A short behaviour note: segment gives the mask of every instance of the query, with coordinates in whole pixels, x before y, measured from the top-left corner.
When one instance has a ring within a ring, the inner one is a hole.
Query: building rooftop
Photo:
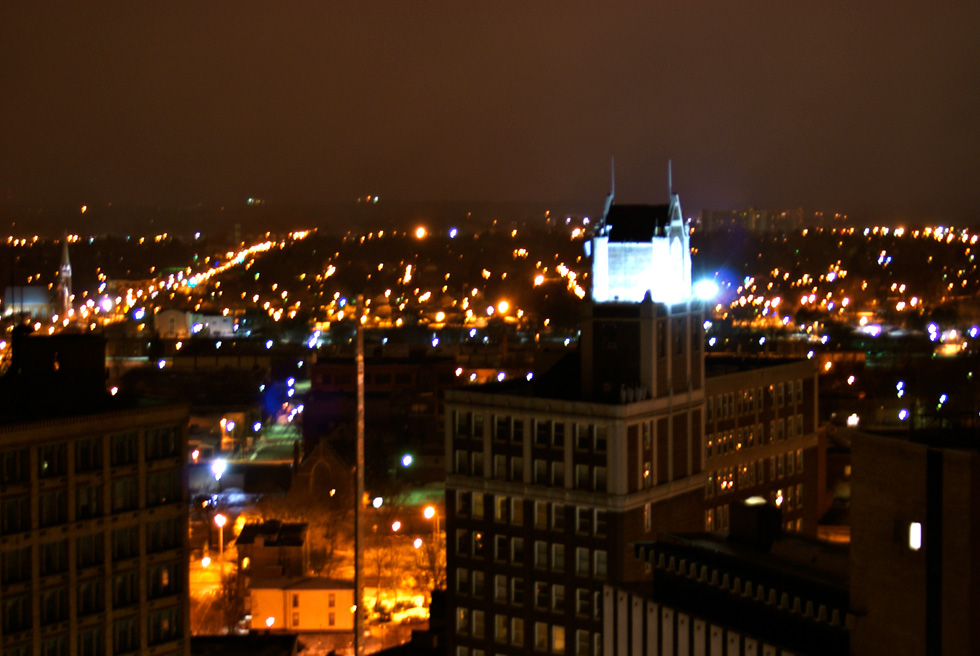
[[[274,578],[254,579],[249,583],[249,588],[253,590],[258,589],[307,590],[354,590],[354,581],[350,580],[313,577],[301,577],[297,578],[283,577]]]
[[[261,538],[265,547],[284,546],[302,546],[305,540],[308,524],[304,523],[285,523],[278,520],[268,520],[261,523],[251,523],[244,526],[235,543],[237,545],[253,544]]]

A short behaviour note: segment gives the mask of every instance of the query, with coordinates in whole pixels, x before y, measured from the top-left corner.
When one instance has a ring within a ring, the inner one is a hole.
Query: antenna
[[[614,156],[611,156],[611,180],[610,195],[614,196],[615,192],[615,171]]]
[[[673,196],[672,183],[672,160],[668,159],[668,190],[669,196]]]

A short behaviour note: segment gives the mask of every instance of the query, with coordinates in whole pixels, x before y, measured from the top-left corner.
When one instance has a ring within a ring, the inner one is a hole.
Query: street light
[[[220,513],[219,513],[214,516],[214,524],[218,527],[219,541],[219,552],[221,561],[224,562],[223,551],[223,529],[227,522],[227,517]]]
[[[433,534],[433,545],[438,544],[438,537],[440,533],[439,527],[440,525],[440,519],[434,506],[429,505],[424,508],[423,513],[424,518],[430,520],[435,519]]]

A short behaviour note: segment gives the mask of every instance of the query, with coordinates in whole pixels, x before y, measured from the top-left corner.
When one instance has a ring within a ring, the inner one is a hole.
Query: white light
[[[260,431],[262,426],[260,422],[256,421],[253,425],[253,430],[254,432],[258,432]]]
[[[235,422],[233,421],[227,421],[226,424],[225,428],[227,432],[231,432],[234,430],[235,426]]]
[[[847,417],[847,427],[854,427],[858,426],[859,422],[859,416],[855,413],[853,413]]]
[[[266,341],[265,346],[267,350],[272,348],[273,343],[273,339],[272,341],[271,339]]]
[[[220,481],[221,477],[225,472],[227,468],[227,461],[223,459],[217,459],[212,462],[211,469],[216,481]]]
[[[420,538],[416,538],[413,543],[413,545],[415,549],[419,549],[422,545],[422,539]]]
[[[288,387],[293,387],[295,383],[295,378],[291,377],[289,378],[288,378],[286,382]]]
[[[434,348],[438,346],[439,342],[439,339],[437,338],[433,338],[431,342],[431,346]]]
[[[530,382],[533,378],[534,376],[533,372],[529,372],[526,376],[526,380]]]
[[[270,628],[274,625],[275,621],[274,617],[271,616],[266,619],[265,623],[268,628]]]
[[[166,364],[165,360],[163,359],[162,359],[158,361],[158,368],[162,370],[163,369],[165,368]]]
[[[379,496],[374,498],[372,502],[372,506],[376,509],[380,508],[383,504],[383,498]]]
[[[899,411],[898,416],[901,421],[904,421],[908,416],[908,410],[903,408]]]
[[[714,347],[717,341],[716,337],[713,337],[709,338],[708,343],[709,347]]]
[[[922,527],[920,522],[910,522],[909,527],[908,540],[909,548],[914,551],[920,550],[922,546]]]
[[[504,372],[499,372],[497,376],[497,382],[501,382],[505,379],[506,375]]]
[[[453,239],[457,236],[457,229],[454,227],[449,230],[449,236],[452,240]]]
[[[102,300],[100,304],[101,309],[107,312],[111,310],[113,306],[113,301],[107,297]]]
[[[227,517],[224,515],[219,513],[214,516],[214,522],[217,527],[222,528],[226,525],[227,521]]]
[[[706,301],[712,300],[718,293],[719,289],[718,285],[713,280],[705,279],[695,283],[693,289],[695,297],[701,300]]]

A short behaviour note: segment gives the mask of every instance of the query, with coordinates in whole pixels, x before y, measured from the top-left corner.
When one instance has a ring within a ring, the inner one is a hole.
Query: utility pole
[[[363,508],[364,486],[364,447],[365,425],[364,402],[364,345],[363,324],[359,321],[363,316],[363,296],[358,296],[358,305],[359,316],[356,331],[356,374],[357,396],[357,417],[354,509],[355,517],[355,579],[354,656],[363,656],[363,636],[364,620],[363,593]]]

